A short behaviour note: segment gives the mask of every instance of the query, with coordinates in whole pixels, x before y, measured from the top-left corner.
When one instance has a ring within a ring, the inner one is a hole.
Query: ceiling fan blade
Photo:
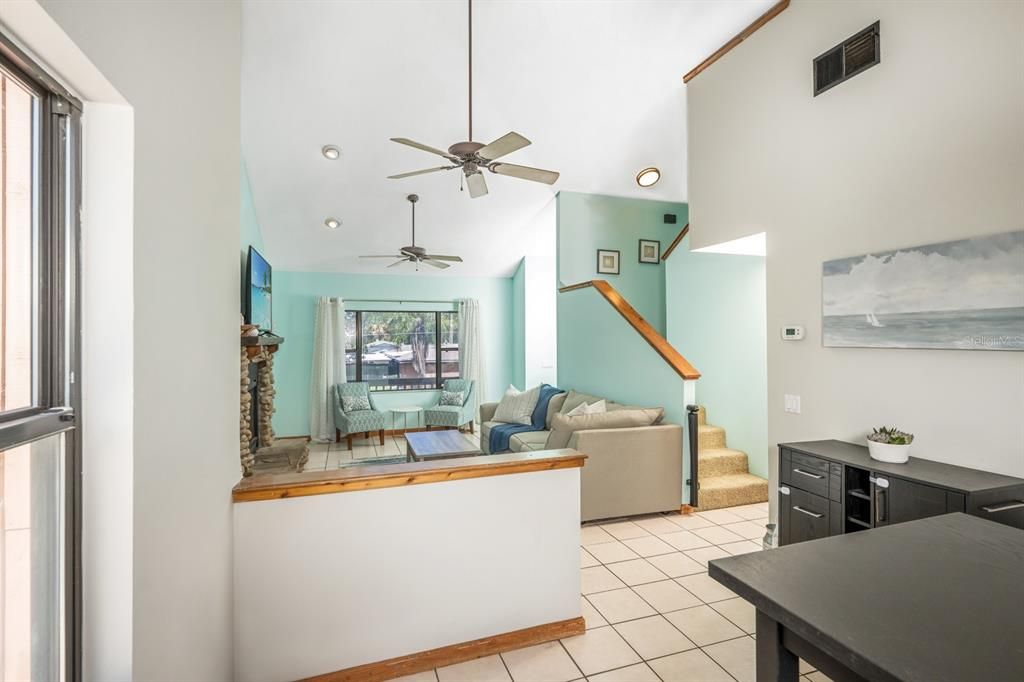
[[[436,268],[443,269],[450,267],[447,263],[442,262],[428,258],[424,258],[421,262],[432,266]]]
[[[477,151],[478,155],[489,160],[494,160],[525,147],[531,144],[530,140],[513,131],[508,133],[487,145]]]
[[[456,160],[451,155],[446,152],[406,138],[390,138],[392,141],[419,149],[431,153],[441,156],[450,160]]]
[[[431,254],[425,257],[425,259],[430,260],[444,261],[457,262],[463,262],[463,258],[456,256],[438,255]]]
[[[387,266],[387,268],[391,268],[401,264],[410,260],[411,259],[403,258]]]
[[[489,167],[491,171],[498,174],[549,184],[554,184],[560,176],[558,172],[506,163],[496,163]]]
[[[480,171],[466,175],[466,181],[471,198],[477,198],[489,194],[484,176]]]
[[[414,176],[455,168],[457,166],[444,166],[442,167],[438,167],[393,175],[388,177],[388,179],[399,179]]]
[[[399,258],[403,258],[403,255],[399,254],[400,255],[362,255],[357,258],[364,259],[377,259],[386,258],[390,259]]]

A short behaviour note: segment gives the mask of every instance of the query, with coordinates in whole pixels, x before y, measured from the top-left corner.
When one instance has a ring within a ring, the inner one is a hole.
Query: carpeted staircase
[[[747,453],[726,447],[726,433],[724,428],[707,424],[705,407],[700,407],[698,415],[698,434],[699,510],[703,511],[768,501],[768,481],[749,473]]]

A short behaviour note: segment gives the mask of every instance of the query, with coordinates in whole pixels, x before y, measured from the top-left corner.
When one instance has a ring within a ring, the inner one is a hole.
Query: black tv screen
[[[248,284],[248,295],[246,299],[246,323],[256,325],[261,331],[272,332],[272,273],[271,266],[251,245],[248,254],[246,280]]]

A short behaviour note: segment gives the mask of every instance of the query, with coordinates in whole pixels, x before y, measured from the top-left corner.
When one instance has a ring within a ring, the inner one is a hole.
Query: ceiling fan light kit
[[[405,138],[389,138],[394,142],[419,149],[445,158],[451,164],[442,166],[388,176],[389,179],[397,179],[458,168],[462,169],[471,199],[486,195],[488,191],[482,170],[486,169],[496,174],[552,185],[559,178],[559,173],[548,170],[497,162],[499,158],[530,145],[530,141],[516,132],[510,132],[487,145],[473,141],[472,54],[472,0],[468,0],[469,37],[468,42],[468,83],[469,97],[468,120],[468,141],[454,143],[445,151]]]
[[[462,258],[458,256],[429,254],[426,249],[415,244],[415,205],[419,200],[419,195],[411,194],[405,198],[410,202],[412,211],[412,245],[401,247],[397,255],[364,255],[358,258],[363,259],[398,259],[386,267],[391,268],[406,262],[414,263],[418,267],[421,262],[439,269],[448,269],[450,262],[462,262]]]

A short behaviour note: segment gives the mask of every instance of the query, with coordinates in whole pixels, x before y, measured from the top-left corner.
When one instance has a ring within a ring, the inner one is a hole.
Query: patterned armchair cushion
[[[469,422],[471,419],[463,419],[461,408],[457,406],[449,406],[439,405],[425,410],[424,414],[425,424],[432,426],[448,426],[457,427]]]
[[[470,423],[474,420],[474,412],[473,395],[475,388],[473,380],[459,379],[449,379],[445,381],[439,404],[424,411],[424,424],[431,426],[448,426],[457,427]],[[453,394],[460,395],[458,400],[449,398],[453,404],[446,404],[445,396]]]
[[[335,385],[335,427],[344,434],[349,434],[370,431],[378,431],[386,428],[386,414],[376,410],[372,395],[367,382],[352,382]],[[357,405],[362,409],[348,411]]]
[[[452,406],[461,407],[465,402],[464,394],[460,391],[452,391],[444,390],[442,392],[439,404],[441,406]]]
[[[370,410],[371,408],[369,398],[369,396],[363,395],[350,396],[348,395],[342,395],[343,407],[343,411],[347,413]]]

